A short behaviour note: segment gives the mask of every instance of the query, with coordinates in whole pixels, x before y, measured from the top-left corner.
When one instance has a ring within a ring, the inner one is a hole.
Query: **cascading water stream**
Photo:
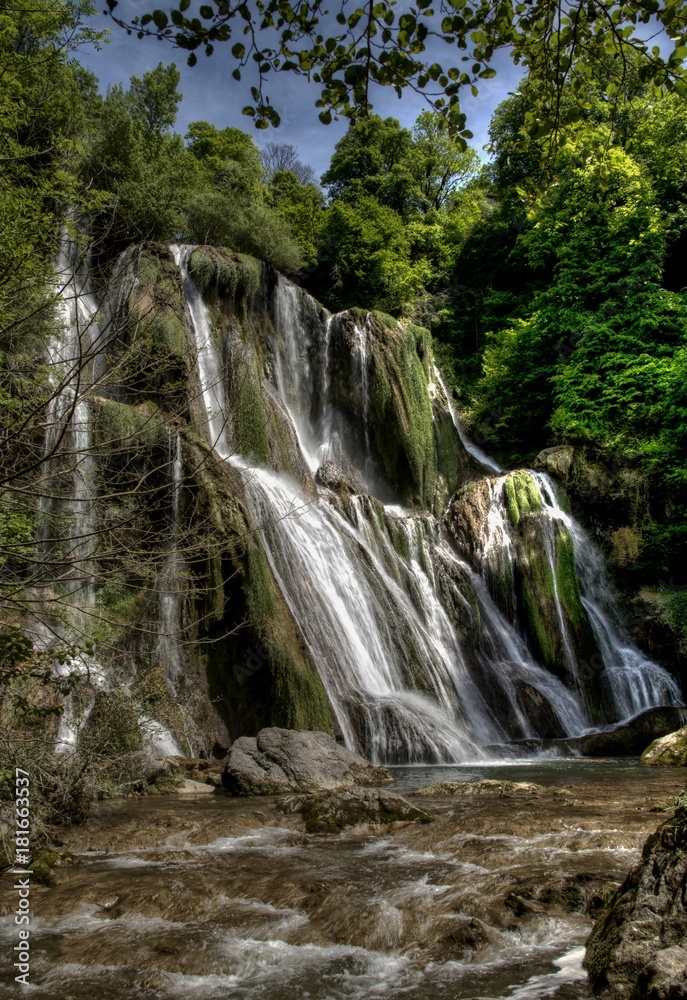
[[[181,582],[183,563],[179,550],[179,541],[181,490],[183,471],[183,461],[180,433],[169,429],[168,434],[168,450],[170,473],[171,499],[171,538],[168,553],[160,574],[159,587],[159,614],[157,652],[165,667],[165,680],[172,691],[183,671],[179,636],[181,617]]]
[[[539,735],[521,703],[522,690],[533,692],[550,706],[561,734],[576,735],[591,727],[582,697],[534,660],[516,626],[496,607],[485,580],[454,552],[435,517],[413,515],[368,496],[354,496],[344,505],[332,491],[321,489],[315,499],[286,476],[253,464],[233,451],[227,428],[231,426],[230,401],[226,399],[208,311],[185,266],[192,248],[172,248],[180,267],[196,342],[200,378],[212,442],[218,454],[242,472],[247,504],[260,532],[274,576],[312,655],[347,745],[362,748],[377,761],[452,761],[478,758],[487,744]],[[276,390],[293,428],[307,467],[313,477],[323,460],[334,458],[359,470],[367,465],[353,449],[362,445],[346,439],[346,427],[329,402],[332,326],[339,318],[326,315],[300,290],[280,277],[274,295],[275,338],[271,345]],[[514,560],[500,485],[491,481],[492,508],[483,545],[484,560]],[[361,398],[360,415],[367,416],[367,335],[356,329],[350,350]],[[467,440],[438,371],[436,377],[459,436],[469,453],[488,471],[502,470]],[[555,521],[564,516],[539,481],[553,546]],[[463,649],[455,621],[473,635],[474,649]],[[644,706],[637,684],[623,703]],[[583,599],[594,603],[582,571]],[[583,534],[572,532],[577,556]],[[651,704],[657,704],[657,688],[649,683]]]
[[[451,396],[437,367],[434,366],[434,377],[441,390],[452,421],[464,449],[469,454],[489,473],[502,473],[504,469],[474,443],[469,437],[452,401]]]
[[[680,689],[675,680],[662,668],[645,657],[624,632],[611,596],[612,590],[602,558],[575,520],[560,507],[553,484],[545,473],[531,472],[538,485],[544,506],[544,514],[552,525],[556,522],[562,524],[571,537],[582,602],[587,612],[602,659],[610,693],[619,718],[628,718],[649,708],[662,705],[679,705],[682,701]]]

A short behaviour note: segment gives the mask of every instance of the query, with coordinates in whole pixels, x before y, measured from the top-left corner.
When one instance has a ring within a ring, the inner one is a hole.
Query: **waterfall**
[[[183,668],[179,635],[181,628],[182,609],[180,600],[183,569],[183,562],[179,549],[179,541],[183,460],[180,432],[168,428],[168,462],[170,470],[171,501],[170,505],[171,535],[167,556],[161,570],[158,586],[159,600],[159,612],[157,653],[165,668],[165,679],[172,694],[182,673]]]
[[[492,473],[499,473],[503,471],[502,467],[489,456],[470,439],[452,401],[451,395],[439,371],[435,365],[434,370],[434,376],[441,389],[445,403],[462,445],[466,452],[472,456],[485,471]]]
[[[172,247],[181,274],[194,334],[209,438],[219,456],[241,472],[248,507],[259,532],[271,569],[315,663],[346,744],[363,750],[375,761],[445,762],[479,758],[489,744],[540,735],[576,735],[592,728],[573,644],[556,581],[555,563],[558,525],[571,533],[582,598],[601,651],[606,684],[612,690],[616,719],[649,706],[678,700],[676,686],[660,667],[648,663],[621,634],[599,567],[600,561],[583,532],[561,508],[547,479],[533,473],[540,494],[544,557],[553,573],[553,598],[568,680],[549,670],[534,658],[517,619],[515,596],[495,601],[492,576],[498,567],[514,587],[516,546],[503,495],[503,470],[468,440],[438,371],[435,378],[462,445],[492,477],[484,479],[491,499],[481,538],[477,539],[478,565],[457,553],[438,518],[381,502],[374,495],[375,474],[368,451],[370,332],[343,316],[330,316],[302,291],[280,276],[273,294],[274,335],[269,342],[272,382],[266,390],[280,399],[279,413],[289,421],[311,478],[325,460],[354,471],[367,492],[345,498],[326,488],[304,490],[293,479],[238,455],[231,438],[231,410],[209,312],[186,267],[192,247]],[[348,390],[359,415],[357,427],[335,406],[333,380],[348,363]],[[333,337],[339,350],[345,333],[349,360],[333,357]]]
[[[38,515],[38,540],[55,575],[50,584],[58,583],[69,596],[70,603],[81,608],[92,608],[95,603],[95,582],[93,565],[96,526],[95,489],[96,464],[93,455],[88,395],[94,376],[95,364],[101,341],[97,303],[90,289],[86,268],[78,259],[76,246],[65,236],[62,241],[56,270],[59,284],[59,313],[62,329],[48,346],[49,375],[52,392],[47,414],[44,451],[46,479],[53,487],[45,491],[52,499],[41,498]]]
[[[544,506],[544,516],[552,523],[557,522],[563,525],[571,537],[582,602],[587,612],[602,659],[609,692],[618,718],[627,718],[656,705],[681,705],[682,698],[679,686],[667,671],[645,657],[625,633],[612,597],[612,590],[603,559],[577,522],[560,507],[552,481],[544,473],[532,472],[533,477],[537,481]]]

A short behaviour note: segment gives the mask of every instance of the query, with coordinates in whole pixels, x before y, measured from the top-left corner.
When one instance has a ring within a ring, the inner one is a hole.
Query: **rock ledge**
[[[370,786],[390,783],[394,780],[385,768],[372,765],[362,757],[338,743],[330,736],[322,732],[299,731],[276,728],[267,728],[260,731],[256,737],[241,737],[234,742],[228,753],[222,779],[223,787],[233,795],[266,795],[339,789],[357,785]]]

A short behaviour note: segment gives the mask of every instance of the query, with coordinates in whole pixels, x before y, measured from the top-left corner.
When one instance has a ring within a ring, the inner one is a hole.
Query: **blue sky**
[[[110,42],[99,51],[87,46],[81,50],[80,61],[99,78],[103,90],[116,83],[126,84],[132,74],[139,76],[161,62],[176,62],[181,74],[180,88],[183,98],[179,110],[177,128],[183,135],[190,121],[205,120],[219,128],[231,125],[251,133],[257,145],[262,146],[271,141],[291,143],[299,148],[302,160],[314,168],[318,176],[326,170],[336,142],[347,129],[343,119],[326,126],[319,123],[315,101],[319,95],[319,87],[288,72],[273,77],[270,98],[282,116],[282,125],[277,129],[257,131],[249,119],[241,114],[241,108],[250,102],[249,83],[234,81],[230,75],[234,66],[228,46],[219,43],[210,59],[199,53],[197,66],[190,68],[185,63],[186,53],[174,49],[171,44],[151,38],[141,40],[129,36],[102,15],[91,20],[94,27],[111,26]],[[484,81],[476,98],[466,92],[462,106],[468,117],[468,126],[475,136],[471,144],[485,157],[482,148],[488,140],[488,125],[493,110],[516,86],[522,73],[503,52],[495,61],[496,77]],[[394,116],[407,126],[411,126],[426,104],[419,96],[407,90],[401,100],[388,88],[378,88],[374,111],[384,116]],[[437,40],[431,56],[447,67],[459,51]],[[134,0],[123,0],[117,9],[118,14],[125,16],[135,9],[139,13],[142,5]]]

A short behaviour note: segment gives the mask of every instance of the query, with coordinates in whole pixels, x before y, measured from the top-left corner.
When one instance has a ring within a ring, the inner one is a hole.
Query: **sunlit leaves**
[[[200,17],[188,17],[190,0],[177,0],[169,10],[157,9],[125,22],[114,15],[117,0],[106,0],[112,17],[125,28],[167,39],[190,52],[189,65],[196,62],[195,50],[201,48],[210,56],[217,41],[227,41],[238,31],[247,41],[232,46],[232,58],[242,67],[249,58],[257,63],[260,95],[254,106],[256,127],[273,124],[275,114],[263,92],[266,76],[275,69],[309,76],[322,86],[318,106],[331,113],[319,115],[327,123],[340,115],[356,120],[369,113],[373,104],[369,84],[393,88],[399,96],[407,86],[418,92],[458,131],[460,88],[468,87],[477,95],[479,81],[494,77],[493,56],[496,51],[507,46],[515,63],[522,66],[550,92],[551,116],[530,131],[534,135],[547,128],[556,141],[560,125],[560,95],[565,87],[580,95],[589,81],[594,64],[608,67],[607,98],[617,104],[623,100],[628,65],[634,61],[639,79],[686,95],[687,7],[676,0],[574,0],[563,8],[558,0],[526,0],[515,5],[478,0],[445,0],[435,7],[430,0],[418,0],[398,13],[395,0],[385,0],[361,6],[353,0],[344,0],[336,14],[336,28],[327,36],[319,29],[324,0],[218,0],[199,6]],[[653,23],[668,30],[675,48],[667,55],[635,33],[636,25]],[[454,49],[446,65],[426,60],[428,42],[439,36]],[[271,28],[270,48],[265,47],[259,32]],[[470,69],[460,72],[455,65],[457,52]]]

